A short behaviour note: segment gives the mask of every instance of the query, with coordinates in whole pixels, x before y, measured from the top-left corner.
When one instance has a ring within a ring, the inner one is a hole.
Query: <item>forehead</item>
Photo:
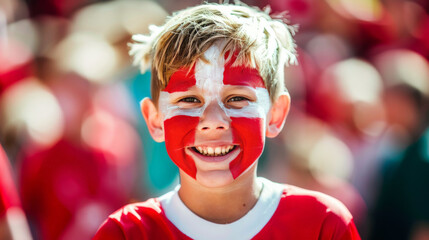
[[[215,44],[208,49],[204,54],[205,58],[209,61],[208,63],[201,60],[199,60],[190,68],[182,67],[171,75],[168,86],[163,90],[169,92],[186,91],[191,87],[195,86],[205,89],[210,89],[225,85],[231,85],[246,86],[254,88],[265,88],[264,82],[257,69],[244,66],[233,66],[235,59],[233,56],[230,61],[226,62],[225,56],[221,54],[221,47]]]

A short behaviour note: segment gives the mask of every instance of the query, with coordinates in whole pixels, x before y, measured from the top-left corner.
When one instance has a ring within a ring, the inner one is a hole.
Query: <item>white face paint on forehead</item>
[[[221,91],[225,86],[223,82],[225,66],[225,58],[221,54],[224,44],[223,42],[218,42],[210,47],[204,54],[209,63],[200,60],[196,61],[195,70],[196,87],[201,90],[204,98],[204,105],[197,108],[185,109],[171,103],[171,100],[176,93],[169,93],[165,91],[161,91],[159,99],[159,104],[160,110],[163,114],[165,120],[178,115],[183,115],[195,117],[200,117],[210,103],[214,102],[215,100],[228,117],[264,118],[270,109],[271,104],[268,92],[266,88],[254,88],[248,87],[255,91],[256,97],[256,102],[249,102],[247,106],[239,109],[231,109],[224,106],[221,96]]]
[[[221,50],[224,44],[220,44],[218,43],[211,46],[204,54],[205,58],[211,62],[207,63],[200,60],[196,62],[195,70],[196,86],[204,90],[204,93],[208,93],[208,97],[212,97],[220,92],[221,88],[224,86],[223,81],[225,60],[223,56],[221,56]]]

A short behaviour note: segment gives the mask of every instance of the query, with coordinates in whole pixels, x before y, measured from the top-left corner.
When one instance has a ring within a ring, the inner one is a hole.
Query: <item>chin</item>
[[[203,186],[209,188],[218,188],[227,186],[232,183],[233,183],[234,179],[230,171],[228,170],[213,170],[211,171],[198,171],[196,175],[196,181]]]

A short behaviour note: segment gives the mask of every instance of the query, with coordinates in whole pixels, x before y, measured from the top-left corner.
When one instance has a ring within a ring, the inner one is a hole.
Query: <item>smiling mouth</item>
[[[215,147],[204,147],[200,146],[196,147],[192,147],[192,151],[193,150],[197,153],[201,154],[201,155],[209,157],[213,157],[224,156],[233,151],[236,147],[236,145],[227,145],[229,146]]]

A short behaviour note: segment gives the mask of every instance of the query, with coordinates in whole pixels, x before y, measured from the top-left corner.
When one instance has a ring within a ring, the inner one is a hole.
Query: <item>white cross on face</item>
[[[164,125],[167,150],[173,161],[190,176],[197,178],[199,173],[212,169],[225,168],[232,178],[236,178],[251,166],[261,154],[264,146],[266,117],[271,105],[269,95],[262,79],[256,69],[241,67],[232,67],[230,63],[225,63],[225,57],[221,54],[222,44],[218,43],[209,48],[204,54],[209,63],[199,60],[187,75],[188,69],[181,69],[173,74],[168,85],[160,94],[159,107],[164,119]]]
[[[173,92],[161,91],[159,101],[160,110],[164,115],[166,120],[167,119],[177,115],[185,115],[199,117],[211,102],[216,101],[225,112],[226,116],[237,117],[247,117],[251,118],[255,117],[260,118],[267,114],[271,105],[268,90],[264,87],[249,87],[256,84],[248,83],[249,80],[247,76],[240,76],[244,79],[230,79],[230,84],[225,84],[224,78],[225,68],[225,59],[221,54],[221,50],[223,46],[219,46],[219,44],[215,44],[204,53],[205,58],[211,62],[207,63],[200,60],[196,62],[194,72],[195,80],[195,86],[191,86],[196,88],[203,93],[204,102],[201,106],[190,109],[188,108],[181,108],[177,105],[170,103],[176,94],[173,88]],[[227,108],[223,102],[221,91],[228,85],[248,86],[250,91],[253,91],[257,101],[249,102],[247,106],[239,109],[233,108]],[[180,79],[180,81],[190,80],[188,79]],[[231,78],[237,76],[225,76]],[[251,79],[257,81],[263,79]],[[170,77],[174,79],[174,74]]]

